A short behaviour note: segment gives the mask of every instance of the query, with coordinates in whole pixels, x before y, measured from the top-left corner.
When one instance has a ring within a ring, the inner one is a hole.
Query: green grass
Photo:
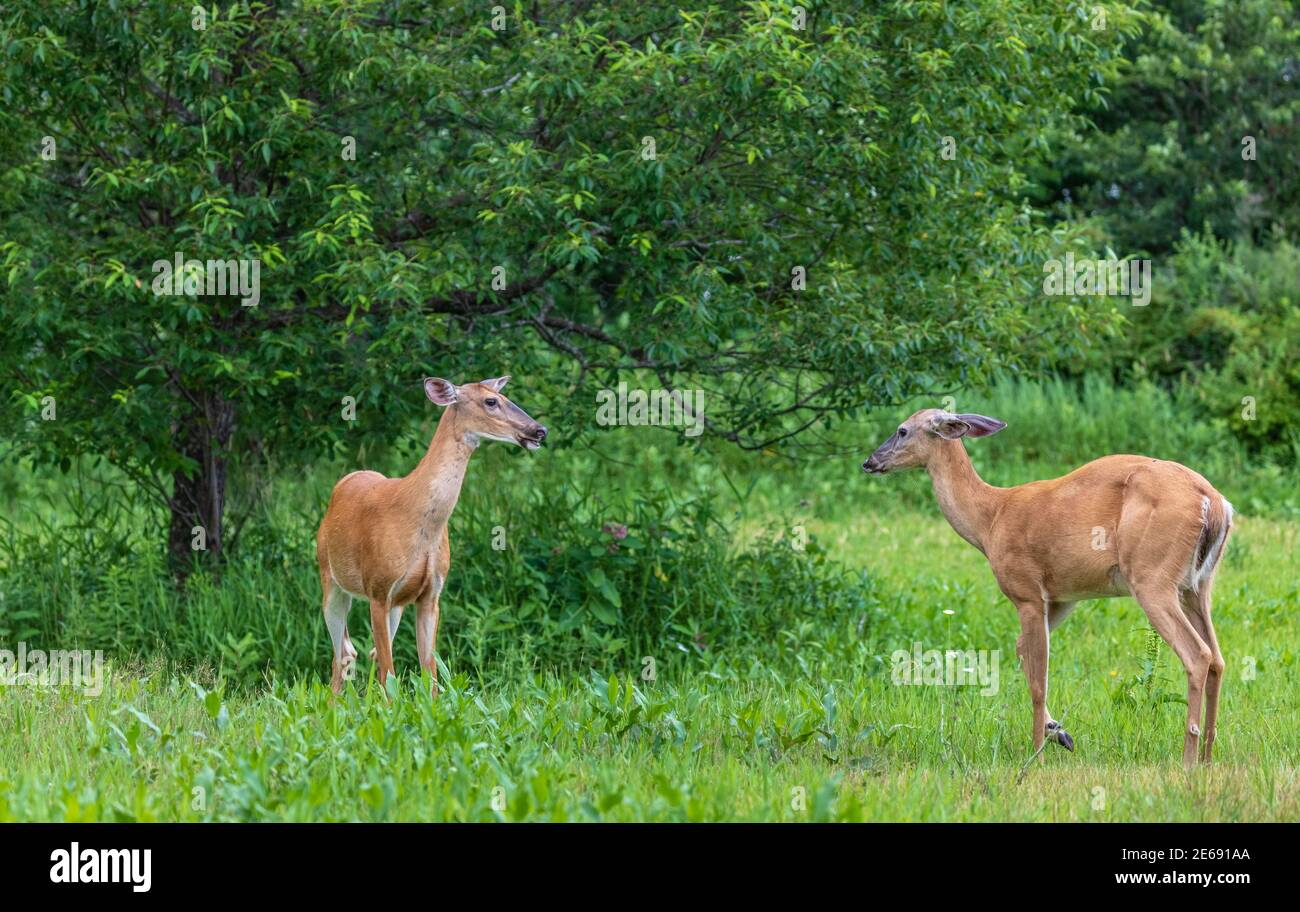
[[[1183,678],[1163,644],[1152,656],[1141,610],[1129,599],[1085,603],[1055,636],[1049,704],[1078,739],[1076,754],[1052,746],[1020,776],[1028,757],[1028,699],[1014,656],[1015,620],[978,555],[933,515],[901,514],[812,527],[826,545],[880,571],[885,587],[898,589],[883,608],[897,614],[891,635],[827,649],[816,626],[788,631],[777,664],[745,654],[701,657],[667,651],[656,658],[655,681],[642,680],[643,665],[588,676],[511,671],[474,681],[463,670],[443,678],[448,690],[434,705],[410,676],[394,686],[391,701],[366,681],[333,702],[321,676],[232,693],[212,692],[161,667],[114,666],[105,694],[92,699],[69,689],[7,688],[0,709],[0,819],[279,820],[1294,820],[1300,816],[1295,713],[1297,673],[1292,622],[1300,595],[1292,578],[1277,572],[1295,554],[1300,527],[1286,522],[1246,521],[1237,532],[1217,588],[1216,621],[1229,662],[1214,767],[1185,773],[1180,766]],[[897,686],[891,682],[888,654],[917,640],[932,648],[1001,649],[1000,689],[988,697],[971,688]],[[1246,657],[1254,659],[1254,680],[1243,678]]]
[[[1215,622],[1227,663],[1213,768],[1180,768],[1186,678],[1133,600],[1084,602],[1054,635],[1048,705],[1077,741],[1073,755],[1053,745],[1030,763],[1029,698],[1013,649],[1019,626],[981,555],[955,535],[939,514],[923,475],[869,480],[856,468],[897,416],[837,430],[838,454],[794,465],[766,455],[666,447],[634,428],[594,452],[556,450],[536,460],[499,448],[477,456],[452,526],[454,562],[443,605],[441,698],[433,704],[415,668],[410,620],[397,635],[399,677],[386,697],[371,681],[364,605],[352,613],[362,675],[338,701],[328,693],[328,642],[320,615],[311,536],[337,466],[271,478],[238,508],[254,507],[239,552],[219,584],[201,574],[181,593],[168,583],[156,545],[162,516],[94,478],[83,484],[8,465],[0,483],[7,520],[0,524],[0,647],[104,649],[109,681],[97,698],[63,687],[0,687],[0,820],[974,820],[1227,821],[1300,819],[1296,556],[1300,549],[1294,470],[1253,463],[1231,432],[1201,424],[1190,405],[1147,388],[1127,389],[1007,385],[963,406],[1009,419],[1008,432],[970,446],[977,467],[996,484],[1053,476],[1102,451],[1134,451],[1183,460],[1206,473],[1240,509],[1215,590]],[[895,685],[891,656],[917,643],[925,649],[999,651],[997,688]],[[509,549],[491,548],[494,527],[508,529]],[[629,536],[616,540],[602,527],[625,522]]]

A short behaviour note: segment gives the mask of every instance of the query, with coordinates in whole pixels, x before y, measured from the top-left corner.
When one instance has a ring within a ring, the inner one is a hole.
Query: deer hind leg
[[[1196,761],[1204,692],[1213,654],[1209,646],[1198,634],[1181,608],[1179,590],[1173,585],[1155,585],[1134,589],[1134,594],[1156,630],[1177,654],[1185,669],[1188,683],[1186,725],[1183,755],[1183,765],[1190,767]]]
[[[336,695],[341,693],[346,680],[350,679],[355,665],[356,652],[348,637],[346,624],[351,605],[352,597],[332,580],[327,578],[324,582],[324,594],[323,613],[332,644],[332,665],[331,688]]]
[[[1205,706],[1200,758],[1203,763],[1211,762],[1213,745],[1215,738],[1219,697],[1226,665],[1218,644],[1211,618],[1211,594],[1212,580],[1208,579],[1202,582],[1199,592],[1194,593],[1188,590],[1181,591],[1182,610],[1196,632],[1209,648],[1211,653],[1204,691]]]
[[[1195,763],[1201,731],[1203,697],[1214,652],[1193,626],[1182,608],[1182,591],[1187,588],[1188,569],[1195,560],[1201,528],[1203,499],[1171,496],[1169,476],[1160,470],[1139,470],[1129,478],[1116,534],[1118,558],[1122,575],[1153,626],[1182,662],[1187,676],[1187,711],[1184,736],[1183,764],[1188,768]]]

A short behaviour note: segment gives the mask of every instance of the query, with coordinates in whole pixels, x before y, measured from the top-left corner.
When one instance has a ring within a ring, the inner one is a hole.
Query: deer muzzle
[[[530,450],[535,450],[539,448],[547,436],[548,431],[546,427],[539,424],[529,430],[521,434],[518,439],[520,445]]]

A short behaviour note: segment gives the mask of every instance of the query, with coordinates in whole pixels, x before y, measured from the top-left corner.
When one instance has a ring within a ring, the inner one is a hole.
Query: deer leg
[[[436,700],[438,696],[436,654],[437,633],[440,620],[439,594],[434,592],[417,606],[416,628],[417,652],[421,667],[428,670],[432,678],[432,698]]]
[[[1191,767],[1196,761],[1202,711],[1202,698],[1213,655],[1209,646],[1197,633],[1181,608],[1178,590],[1172,586],[1151,585],[1133,590],[1134,594],[1156,630],[1178,656],[1186,671],[1188,683],[1187,712],[1183,756],[1184,767]]]
[[[325,590],[323,608],[324,617],[332,642],[332,665],[331,688],[336,695],[342,692],[345,680],[350,679],[355,662],[356,652],[349,640],[346,627],[347,618],[351,605],[351,596],[331,580],[327,578],[324,582]]]
[[[1050,657],[1050,641],[1052,633],[1076,607],[1077,602],[1048,601],[1047,606],[1047,627],[1048,653]],[[1058,721],[1056,721],[1048,710],[1046,726],[1046,737],[1073,753],[1074,747],[1074,740]]]
[[[1043,746],[1046,735],[1048,716],[1046,708],[1046,697],[1048,673],[1048,635],[1046,607],[1042,601],[1034,600],[1016,602],[1021,624],[1021,634],[1017,641],[1017,653],[1026,677],[1031,698],[1033,723],[1032,733],[1033,747],[1036,752]]]
[[[343,650],[346,655],[344,663],[350,675],[355,666],[355,660],[358,655],[357,651],[351,640],[346,628],[343,633]]]
[[[1219,647],[1211,618],[1211,580],[1205,580],[1197,594],[1184,590],[1180,593],[1183,611],[1197,634],[1210,649],[1211,655],[1206,677],[1204,696],[1205,704],[1200,760],[1204,763],[1210,763],[1216,730],[1217,714],[1220,691],[1224,676],[1225,662]]]
[[[399,605],[391,607],[388,614],[388,627],[390,644],[395,641],[395,636],[403,614],[404,606]],[[377,653],[376,647],[372,647],[369,653],[369,657],[372,661],[376,661]]]
[[[385,684],[388,676],[393,673],[392,644],[389,632],[389,625],[391,614],[391,606],[372,601],[370,606],[372,634],[375,645],[376,661],[378,666],[377,679],[382,688]]]

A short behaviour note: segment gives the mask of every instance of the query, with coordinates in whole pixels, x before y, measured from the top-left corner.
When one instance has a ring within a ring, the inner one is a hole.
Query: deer
[[[425,455],[410,474],[394,479],[368,469],[349,473],[336,484],[317,534],[317,557],[323,594],[323,614],[333,647],[331,688],[339,696],[358,656],[348,636],[347,621],[353,598],[368,600],[374,647],[370,653],[381,688],[393,672],[392,646],[405,606],[416,605],[416,639],[419,664],[432,675],[432,699],[438,696],[435,654],[440,617],[439,599],[451,564],[448,523],[459,497],[470,458],[483,440],[503,441],[536,451],[547,437],[548,430],[500,392],[510,379],[509,375],[459,386],[443,378],[429,377],[423,381],[426,398],[444,409]]]
[[[959,536],[986,556],[999,588],[1019,614],[1020,632],[1016,648],[1031,696],[1033,748],[1037,757],[1048,739],[1072,752],[1075,741],[1046,709],[1050,636],[1082,599],[1134,597],[1157,632],[1179,657],[1187,676],[1187,715],[1183,749],[1183,766],[1194,766],[1199,739],[1201,762],[1210,764],[1225,664],[1211,619],[1211,594],[1216,571],[1232,526],[1233,507],[1203,476],[1179,463],[1135,455],[1108,455],[1095,460],[1061,477],[1003,488],[985,484],[972,465],[963,439],[986,437],[1006,428],[1006,421],[980,415],[925,408],[908,417],[862,464],[863,471],[876,476],[921,466],[928,472],[941,512]]]

